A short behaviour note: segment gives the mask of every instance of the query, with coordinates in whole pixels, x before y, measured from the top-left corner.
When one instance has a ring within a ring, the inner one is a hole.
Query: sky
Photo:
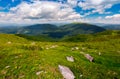
[[[114,24],[120,24],[120,0],[0,0],[0,24],[26,24],[51,23],[57,23],[74,22],[80,22],[93,23],[97,23]]]

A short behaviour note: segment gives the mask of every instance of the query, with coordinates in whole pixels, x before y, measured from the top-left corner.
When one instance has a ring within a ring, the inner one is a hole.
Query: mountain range
[[[110,30],[120,30],[120,24],[112,24],[108,25],[105,25],[104,28]]]
[[[84,23],[69,23],[71,24],[67,24],[59,26],[58,26],[51,24],[38,24],[32,25],[21,27],[14,27],[16,26],[12,27],[0,27],[0,33],[16,34],[20,34],[33,35],[45,35],[56,38],[59,38],[70,35],[85,34],[91,34],[104,31],[107,30],[102,27],[97,26],[95,25]]]

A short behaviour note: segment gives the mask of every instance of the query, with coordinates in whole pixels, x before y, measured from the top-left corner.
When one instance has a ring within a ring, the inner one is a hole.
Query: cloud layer
[[[107,20],[110,24],[113,19],[116,24],[120,18],[120,14],[119,13],[111,15],[108,15],[112,13],[113,12],[107,12],[106,10],[110,8],[114,5],[120,3],[120,0],[58,0],[54,1],[44,0],[31,0],[31,2],[26,2],[22,0],[20,1],[22,2],[18,5],[9,9],[9,12],[0,12],[0,23],[10,22],[12,23],[16,22],[17,23],[36,23],[53,22],[65,22],[69,21],[88,22],[101,22],[105,23]],[[92,19],[89,19],[87,16],[95,13],[102,14],[107,14],[106,16],[101,18],[97,17]],[[77,7],[78,7],[82,9],[82,10],[78,12],[74,9]],[[0,10],[4,9],[6,7],[0,7]],[[12,0],[12,4],[13,3],[18,0]],[[84,11],[84,14],[81,14],[82,11]]]
[[[13,7],[11,8],[9,13],[0,13],[0,18],[1,16],[2,20],[9,20],[11,19],[13,21],[28,20],[30,21],[31,20],[49,21],[60,21],[73,20],[80,19],[82,16],[73,10],[73,8],[66,4],[62,4],[54,2],[42,1],[34,1],[33,3],[23,2],[19,5],[15,7]]]
[[[116,4],[120,3],[120,0],[85,0],[85,2],[81,2],[78,4],[81,8],[82,7],[83,10],[91,10],[92,8],[92,13],[97,13],[97,12],[101,14],[104,14],[106,9],[112,8],[111,7],[115,4]]]
[[[120,21],[120,14],[116,14],[111,16],[106,16],[105,18],[107,19],[118,20]]]

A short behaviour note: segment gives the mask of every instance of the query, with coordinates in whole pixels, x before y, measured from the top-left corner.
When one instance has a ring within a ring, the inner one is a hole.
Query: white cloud
[[[93,20],[93,18],[89,19],[88,19],[90,23],[98,23],[111,24],[120,24],[120,14],[114,14],[114,15],[103,17],[94,18]]]
[[[120,18],[119,20],[114,19],[107,19],[103,17],[99,17],[95,18],[87,18],[85,19],[84,17],[85,21],[85,22],[95,24],[93,23],[97,23],[110,24],[120,24],[120,21],[119,23]]]
[[[93,9],[93,13],[97,13],[97,12],[101,14],[104,14],[106,9],[112,8],[111,7],[115,4],[116,4],[120,3],[120,0],[85,0],[85,2],[81,2],[78,4],[81,8],[82,7],[83,10],[89,10]]]
[[[75,7],[77,4],[77,0],[67,0],[67,2],[70,6]]]
[[[92,2],[92,4],[98,5],[105,1],[106,0],[88,0]]]
[[[15,7],[10,8],[10,12],[6,13],[4,12],[0,12],[0,23],[9,23],[29,23],[27,24],[33,23],[37,23],[56,22],[87,22],[93,23],[94,22],[109,23],[113,22],[115,23],[119,23],[118,19],[120,20],[119,14],[118,14],[111,16],[107,16],[104,18],[99,17],[99,18],[94,19],[84,18],[88,15],[93,14],[97,12],[101,14],[110,14],[110,12],[105,12],[106,9],[110,8],[115,4],[119,3],[120,1],[118,0],[108,0],[110,1],[104,0],[86,0],[85,2],[81,2],[78,4],[78,1],[80,0],[67,0],[67,2],[63,4],[51,1],[46,1],[48,0],[43,1],[35,0],[31,0],[33,3],[22,2],[22,3]],[[84,13],[84,15],[82,16],[73,9],[77,4],[85,10],[89,10],[92,9],[94,10],[87,12],[89,13]],[[65,1],[63,0],[58,0],[61,1]],[[9,5],[6,7],[9,8]],[[12,0],[14,1],[16,0]]]
[[[73,8],[66,4],[62,4],[54,2],[44,1],[35,1],[32,3],[22,2],[22,3],[15,7],[13,7],[11,8],[9,13],[0,13],[0,18],[1,16],[0,20],[3,21],[10,21],[10,20],[15,22],[19,21],[18,22],[26,21],[37,22],[43,22],[47,21],[45,22],[52,21],[64,21],[71,20],[80,19],[82,16],[74,11]]]
[[[111,16],[107,16],[104,18],[109,19],[116,20],[120,20],[120,14],[116,14]]]

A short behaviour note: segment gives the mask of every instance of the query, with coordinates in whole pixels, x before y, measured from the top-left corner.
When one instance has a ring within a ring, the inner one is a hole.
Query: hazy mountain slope
[[[71,33],[69,34],[87,34],[100,32],[105,31],[105,29],[101,27],[99,27],[95,25],[88,24],[84,23],[71,23],[73,24],[68,24],[60,27],[62,31],[63,30],[69,32]]]
[[[48,36],[57,37],[61,37],[71,35],[84,34],[90,34],[104,31],[106,30],[104,28],[93,25],[84,23],[70,23],[72,24],[67,24],[59,27],[59,28],[60,29],[55,32],[51,32],[47,33],[50,35]]]
[[[54,25],[48,24],[37,24],[35,25],[27,26],[20,29],[21,30],[17,33],[22,34],[26,34],[37,35],[41,34],[45,32],[52,32],[58,29],[58,27]]]
[[[105,29],[112,30],[120,30],[120,25],[108,25],[104,26]]]
[[[0,27],[0,33],[2,33],[13,34],[17,33],[20,28],[19,27],[11,26],[6,27],[8,26],[6,26],[2,26],[4,27]]]

